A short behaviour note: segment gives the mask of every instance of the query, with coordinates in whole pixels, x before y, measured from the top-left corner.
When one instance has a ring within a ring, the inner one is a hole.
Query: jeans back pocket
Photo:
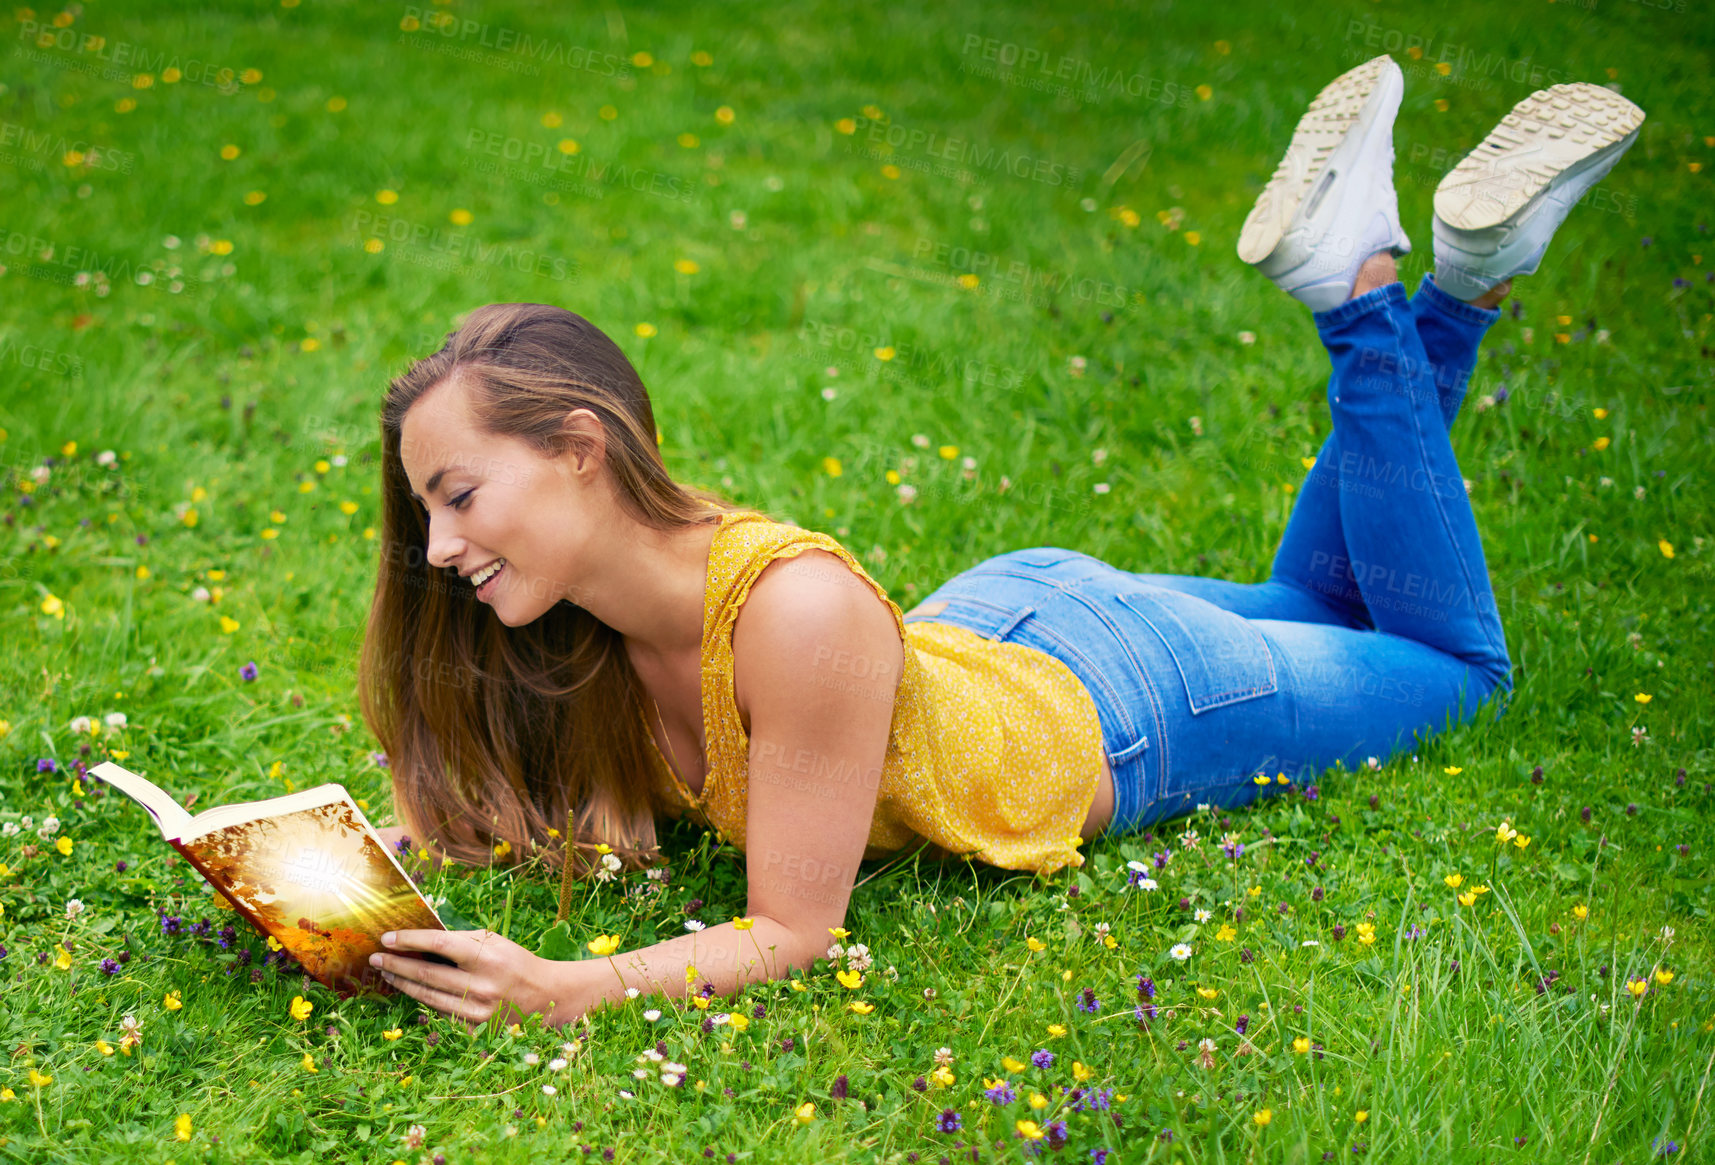
[[[1265,638],[1248,620],[1194,596],[1162,588],[1128,591],[1115,596],[1158,634],[1180,672],[1193,715],[1278,691],[1275,663]]]

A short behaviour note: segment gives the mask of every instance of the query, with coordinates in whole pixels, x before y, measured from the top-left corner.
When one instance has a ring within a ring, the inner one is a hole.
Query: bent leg
[[[1363,482],[1346,482],[1341,474],[1342,452],[1338,431],[1329,435],[1305,476],[1273,563],[1271,577],[1316,593],[1349,625],[1371,625],[1371,618],[1363,603],[1362,591],[1350,577],[1350,559],[1340,516],[1341,491],[1366,488]],[[1462,302],[1435,285],[1432,274],[1426,274],[1408,305],[1427,361],[1425,371],[1433,382],[1444,430],[1450,431],[1468,389],[1481,340],[1503,313]],[[1379,369],[1390,362],[1391,348],[1381,348],[1358,353],[1358,367]]]
[[[1314,318],[1334,366],[1329,398],[1339,445],[1340,513],[1352,580],[1378,630],[1416,641],[1480,668],[1499,682],[1510,684],[1510,664],[1477,527],[1442,417],[1440,397],[1402,285],[1394,281]]]

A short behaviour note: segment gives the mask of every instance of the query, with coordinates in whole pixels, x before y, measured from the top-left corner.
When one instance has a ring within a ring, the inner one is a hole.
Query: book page
[[[368,963],[368,955],[381,949],[380,934],[392,929],[445,929],[440,919],[369,828],[355,804],[342,800],[272,817],[235,823],[180,843],[218,889],[274,935],[315,977],[343,994],[360,990],[392,991]]]

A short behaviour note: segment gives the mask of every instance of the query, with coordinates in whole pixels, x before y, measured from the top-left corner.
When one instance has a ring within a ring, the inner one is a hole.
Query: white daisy
[[[1154,891],[1158,889],[1158,883],[1152,878],[1146,877],[1138,883],[1140,889],[1148,891]]]
[[[644,1012],[643,1016],[647,1021],[652,1022],[658,1021],[662,1014],[660,1010],[651,1008]]]
[[[557,1095],[557,1087],[551,1084],[546,1084],[542,1086],[542,1091],[544,1095],[551,1097]]]
[[[706,924],[701,921],[694,919],[690,919],[685,922],[684,927],[687,931],[694,932],[698,932],[705,929]]]
[[[1194,917],[1196,922],[1201,923],[1209,921],[1212,916],[1210,911],[1201,908],[1195,911]]]
[[[568,1066],[568,1061],[562,1057],[557,1057],[549,1062],[548,1067],[551,1071],[560,1071],[564,1069]]]
[[[1192,954],[1192,948],[1183,942],[1175,945],[1170,950],[1170,955],[1175,959],[1179,961],[1184,961],[1190,958]]]

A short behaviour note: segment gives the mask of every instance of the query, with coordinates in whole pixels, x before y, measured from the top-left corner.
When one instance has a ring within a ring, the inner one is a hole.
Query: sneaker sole
[[[1646,118],[1643,110],[1614,91],[1592,84],[1580,82],[1558,85],[1536,92],[1517,104],[1472,152],[1440,180],[1433,201],[1435,215],[1449,226],[1462,230],[1484,230],[1512,217],[1565,172],[1634,134]]]
[[[1237,250],[1240,260],[1253,264],[1260,263],[1276,249],[1304,201],[1326,169],[1328,161],[1357,123],[1367,103],[1381,82],[1384,69],[1392,60],[1384,54],[1353,68],[1332,81],[1320,91],[1298,123],[1286,153],[1242,225]]]

